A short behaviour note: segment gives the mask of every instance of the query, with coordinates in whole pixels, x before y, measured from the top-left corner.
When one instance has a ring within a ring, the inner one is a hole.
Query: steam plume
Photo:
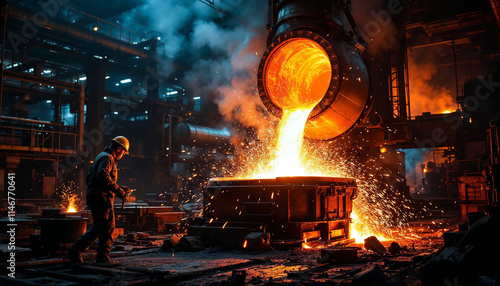
[[[215,102],[218,106],[219,112],[227,122],[237,122],[245,127],[252,127],[259,132],[269,125],[268,115],[258,96],[256,86],[256,73],[260,59],[265,48],[267,13],[267,4],[266,0],[252,1],[233,0],[223,1],[215,1],[215,4],[232,14],[232,18],[225,16],[198,1],[170,1],[151,0],[128,16],[137,19],[150,15],[148,22],[149,28],[162,34],[167,56],[187,64],[187,71],[180,78],[189,95],[195,97],[199,96],[205,105],[208,101]]]

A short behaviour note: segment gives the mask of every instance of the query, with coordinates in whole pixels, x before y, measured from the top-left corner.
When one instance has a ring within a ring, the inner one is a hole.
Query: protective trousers
[[[82,252],[86,250],[96,239],[98,239],[97,258],[101,259],[105,257],[109,257],[110,250],[113,244],[113,239],[112,234],[114,230],[115,226],[115,219],[114,212],[113,208],[108,207],[104,207],[102,205],[98,206],[91,206],[91,210],[93,219],[93,225],[83,236],[78,239],[72,247],[76,250]]]

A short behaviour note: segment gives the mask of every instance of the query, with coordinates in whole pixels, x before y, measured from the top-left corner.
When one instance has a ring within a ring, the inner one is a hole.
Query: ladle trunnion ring
[[[294,94],[298,92],[302,98],[298,100],[299,104],[308,101],[310,96],[312,101],[319,101],[310,114],[305,127],[305,137],[323,140],[331,139],[348,132],[358,125],[368,115],[371,105],[370,87],[367,68],[355,47],[341,37],[336,37],[329,34],[324,35],[304,29],[300,29],[283,33],[277,36],[265,51],[260,63],[257,76],[259,95],[267,110],[276,117],[281,117],[283,108],[290,108],[287,103],[295,104]],[[324,86],[324,92],[318,96],[318,86]],[[326,57],[330,65],[324,65]],[[303,51],[306,45],[307,51]],[[322,54],[327,57],[318,56]],[[325,77],[326,73],[330,77]]]

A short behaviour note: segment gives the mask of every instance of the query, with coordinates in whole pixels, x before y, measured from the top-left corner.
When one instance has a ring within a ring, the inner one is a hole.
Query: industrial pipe
[[[371,107],[370,85],[368,71],[358,51],[359,44],[356,39],[344,31],[339,19],[342,8],[339,1],[279,0],[273,2],[272,8],[275,15],[269,29],[268,47],[262,57],[258,71],[258,82],[259,94],[263,103],[271,114],[281,118],[283,109],[292,109],[318,102],[310,114],[305,127],[305,137],[323,140],[332,139],[350,131],[367,116]]]
[[[202,126],[186,123],[180,123],[176,125],[174,131],[174,135],[180,143],[190,146],[211,146],[220,145],[228,142],[232,134],[226,129],[219,129]]]

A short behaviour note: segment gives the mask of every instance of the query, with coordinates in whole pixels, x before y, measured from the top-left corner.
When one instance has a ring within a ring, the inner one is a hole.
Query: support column
[[[152,170],[153,177],[151,181],[161,186],[167,174],[164,173],[164,167],[161,163],[166,161],[160,156],[163,156],[162,148],[163,120],[163,111],[161,106],[156,104],[152,104],[148,111],[149,139],[146,143],[147,156],[151,159],[152,165]],[[151,77],[147,91],[147,98],[153,100],[157,100],[159,96],[159,85],[158,78],[155,76]],[[150,71],[157,74],[157,64],[155,62]]]
[[[85,198],[86,182],[85,183],[86,176],[86,170],[88,170],[90,160],[93,160],[93,158],[88,158],[91,154],[86,153],[91,150],[85,150],[84,141],[84,131],[85,133],[84,124],[84,120],[85,116],[84,112],[85,100],[85,87],[83,86],[78,94],[77,107],[77,143],[77,148],[78,152],[82,157],[84,162],[78,170],[78,174],[77,185],[81,192],[82,197],[80,199],[85,202]]]
[[[78,94],[77,107],[77,124],[78,142],[77,149],[78,147],[78,152],[84,152],[84,131],[85,133],[84,126],[84,120],[85,116],[84,112],[85,100],[85,87],[81,85],[81,89]]]
[[[62,90],[59,88],[56,89],[56,94],[52,99],[52,109],[54,110],[53,117],[53,122],[56,124],[60,124],[62,123],[61,116]]]
[[[406,80],[407,64],[407,48],[406,39],[405,12],[393,16],[392,20],[398,28],[398,32],[397,36],[399,44],[399,48],[397,49],[395,57],[396,61],[397,77],[398,87],[399,117],[399,121],[408,121],[410,113],[409,104],[407,101],[407,84]]]
[[[86,130],[89,134],[89,138],[87,138],[93,147],[93,149],[89,150],[89,157],[93,158],[103,150],[104,146],[104,134],[103,125],[105,110],[105,101],[104,103],[105,89],[106,62],[102,61],[96,61],[86,66],[86,75],[87,79],[86,81],[87,99],[88,97],[86,116]]]

